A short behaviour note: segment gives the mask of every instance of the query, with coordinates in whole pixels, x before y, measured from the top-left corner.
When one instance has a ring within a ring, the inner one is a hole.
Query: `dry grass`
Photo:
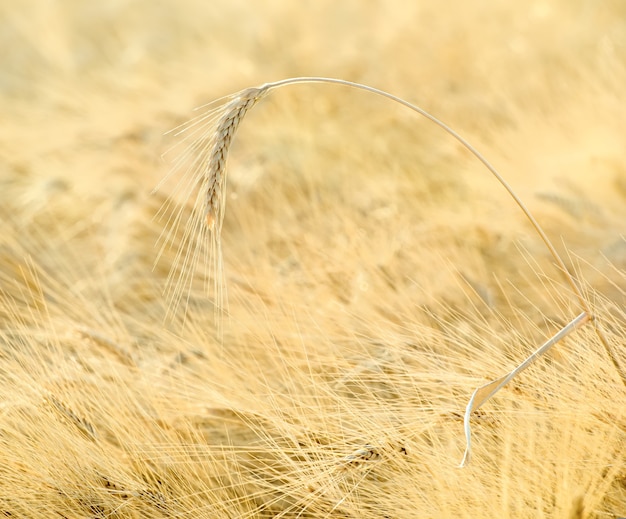
[[[138,0],[93,7],[69,0],[41,5],[0,6],[0,37],[9,49],[0,68],[0,198],[0,516],[44,518],[217,517],[516,517],[626,517],[626,391],[590,325],[570,335],[475,414],[473,463],[458,470],[464,447],[463,412],[471,391],[511,369],[578,313],[578,301],[526,220],[479,164],[442,132],[383,100],[330,86],[300,85],[278,91],[247,115],[230,147],[229,184],[221,190],[223,152],[215,154],[216,192],[207,199],[228,203],[228,212],[213,214],[221,236],[223,264],[206,267],[212,246],[204,222],[209,180],[184,176],[195,160],[211,160],[216,141],[198,140],[200,155],[162,154],[195,132],[163,135],[190,118],[192,107],[241,88],[285,77],[314,74],[347,78],[377,86],[419,103],[469,139],[506,175],[571,267],[620,362],[626,362],[626,284],[624,111],[621,92],[626,73],[624,8],[620,2],[457,3],[444,10],[405,3],[317,2],[308,8],[277,2],[211,4],[186,0],[174,7]],[[214,311],[220,300],[205,293],[223,278],[229,308],[218,331]],[[237,123],[221,111],[215,121],[230,139]]]

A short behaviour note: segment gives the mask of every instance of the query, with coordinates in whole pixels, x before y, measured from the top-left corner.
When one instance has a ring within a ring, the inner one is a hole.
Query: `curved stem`
[[[584,311],[594,324],[594,328],[598,337],[619,375],[624,385],[626,385],[626,374],[622,369],[608,342],[603,331],[597,322],[588,302],[585,298],[581,288],[541,226],[523,202],[516,194],[510,185],[491,163],[473,146],[464,138],[453,129],[431,114],[423,109],[399,97],[385,91],[366,85],[336,78],[316,77],[297,77],[264,84],[261,88],[270,90],[296,83],[328,83],[346,86],[362,90],[387,98],[404,106],[426,118],[442,129],[456,140],[481,162],[499,182],[513,199],[529,221],[545,245],[570,286]]]
[[[466,438],[466,450],[462,461],[460,467],[464,466],[469,462],[471,454],[471,438],[470,417],[473,411],[477,410],[481,406],[510,381],[561,340],[577,328],[583,325],[589,320],[589,315],[585,312],[583,312],[574,319],[536,350],[512,371],[503,376],[476,389],[472,395],[467,405],[464,417],[464,427]]]

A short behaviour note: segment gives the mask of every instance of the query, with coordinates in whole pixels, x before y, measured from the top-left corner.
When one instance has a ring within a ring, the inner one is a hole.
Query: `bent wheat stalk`
[[[503,387],[515,377],[556,344],[572,332],[589,321],[590,317],[586,312],[583,312],[575,318],[528,357],[512,371],[506,375],[488,383],[476,389],[472,395],[467,405],[464,420],[464,429],[466,437],[466,448],[464,456],[459,467],[463,467],[470,461],[471,453],[471,436],[470,421],[471,413],[476,410],[499,391]]]
[[[191,152],[198,149],[202,152],[200,162],[194,161],[192,171],[193,181],[204,187],[204,222],[194,220],[184,233],[186,237],[198,231],[200,226],[210,233],[211,251],[218,256],[222,253],[219,245],[225,205],[224,188],[228,152],[236,131],[246,113],[263,97],[273,90],[289,85],[300,83],[327,83],[341,85],[366,91],[389,99],[421,115],[442,129],[457,141],[481,162],[510,195],[529,221],[549,251],[559,270],[569,284],[583,312],[509,374],[476,390],[467,407],[464,421],[467,445],[462,465],[469,460],[471,443],[469,420],[472,412],[487,401],[493,394],[570,332],[588,322],[592,322],[598,337],[621,380],[626,386],[626,374],[610,346],[585,297],[581,288],[541,226],[505,179],[483,155],[458,133],[437,118],[421,108],[397,96],[370,86],[340,79],[320,77],[296,77],[282,80],[247,89],[228,97],[229,101],[226,105],[203,116],[182,129],[179,133],[199,127],[204,128],[207,121],[214,123],[208,146],[194,143],[190,146]],[[221,258],[213,257],[213,264],[221,266]],[[175,289],[174,293],[180,298],[180,292]],[[190,275],[183,269],[183,277]],[[187,266],[188,257],[183,260]],[[189,282],[188,278],[184,277],[183,281]]]

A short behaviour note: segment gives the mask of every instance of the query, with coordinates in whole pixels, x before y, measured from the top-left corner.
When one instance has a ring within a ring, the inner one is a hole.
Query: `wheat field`
[[[626,386],[595,329],[597,323],[622,370],[626,369],[626,103],[626,3],[616,0],[426,2],[357,0],[339,2],[114,0],[102,3],[73,0],[10,2],[0,2],[0,516],[15,518],[571,518],[626,518]],[[570,334],[472,415],[472,460],[459,469],[465,446],[463,414],[474,389],[510,371],[581,312],[579,301],[548,250],[515,203],[476,158],[437,126],[387,99],[333,84],[294,84],[271,93],[249,110],[231,142],[219,215],[220,241],[193,218],[206,195],[197,186],[197,153],[212,136],[174,131],[205,112],[201,106],[240,90],[289,77],[318,75],[355,81],[388,91],[431,112],[464,137],[495,165],[538,220],[580,285],[595,320]]]

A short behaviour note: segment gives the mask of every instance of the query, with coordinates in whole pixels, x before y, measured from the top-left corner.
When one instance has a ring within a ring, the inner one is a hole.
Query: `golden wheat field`
[[[132,518],[626,518],[626,2],[577,0],[415,2],[396,0],[296,1],[0,0],[0,517],[77,519]],[[499,171],[542,226],[564,264],[559,264],[513,199],[480,161],[436,124],[391,100],[339,84],[291,84],[272,91],[228,126],[214,118],[237,91],[300,75],[340,78],[381,89],[430,111],[475,146]],[[474,390],[511,371],[583,311],[588,319],[471,414],[472,457],[463,469],[465,409]],[[207,213],[206,172],[217,125],[230,147],[214,168],[226,183],[214,200],[221,213]]]

